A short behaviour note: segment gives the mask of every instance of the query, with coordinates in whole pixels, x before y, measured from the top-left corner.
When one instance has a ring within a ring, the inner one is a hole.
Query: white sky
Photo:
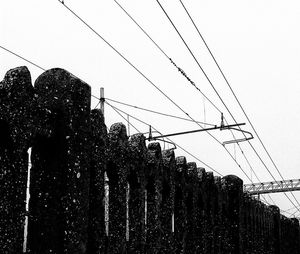
[[[300,85],[299,67],[300,45],[299,27],[300,21],[300,1],[257,0],[197,1],[183,0],[185,4],[218,61],[231,85],[275,162],[285,179],[294,179],[299,178],[300,161],[299,157],[300,147],[299,137],[300,121],[299,107]],[[0,45],[25,57],[46,69],[57,67],[64,68],[91,85],[93,94],[99,96],[100,85],[104,87],[106,97],[149,109],[184,117],[186,116],[172,104],[121,58],[56,0],[0,1]],[[119,50],[155,84],[195,119],[220,125],[220,115],[208,102],[204,102],[202,95],[188,83],[165,57],[121,10],[113,0],[91,1],[65,0],[66,4],[86,21],[102,36]],[[230,123],[234,123],[180,39],[155,1],[120,0],[119,2],[139,23],[174,61],[223,112]],[[253,132],[213,62],[178,0],[169,1],[161,0],[162,4],[180,31],[218,91],[238,122],[246,122],[244,129]],[[235,174],[242,178],[246,184],[250,182],[226,152],[223,147],[204,132],[171,138],[177,143],[224,175]],[[152,125],[165,134],[176,132],[198,129],[197,124],[167,118],[115,104],[114,105]],[[33,81],[43,72],[0,48],[0,75],[2,80],[7,70],[25,64],[31,72]],[[241,147],[261,181],[269,181],[273,180],[265,168],[247,143],[241,143]],[[256,138],[251,142],[277,180],[281,179]],[[290,209],[292,205],[283,194],[272,194],[272,198],[281,209]],[[106,122],[109,127],[113,122],[125,121],[106,105],[105,112]],[[257,182],[241,153],[236,146],[236,158],[238,162],[253,181]],[[227,132],[214,131],[210,132],[222,142],[232,138]],[[147,132],[149,128],[131,119],[131,123],[142,132]],[[196,160],[177,148],[176,155],[186,155],[189,161]],[[234,145],[228,145],[228,150],[234,154]],[[92,108],[98,103],[92,98]],[[294,192],[295,196],[300,200],[300,193]],[[135,133],[134,129],[130,127],[130,134]],[[200,162],[196,161],[198,166],[203,166]]]

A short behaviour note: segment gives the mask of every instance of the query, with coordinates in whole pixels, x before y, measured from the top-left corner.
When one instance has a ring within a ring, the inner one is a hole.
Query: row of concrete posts
[[[128,137],[126,127],[121,123],[113,124],[108,132],[99,109],[90,110],[91,91],[90,86],[63,69],[51,69],[41,74],[32,86],[30,73],[26,67],[18,67],[7,72],[0,86],[0,253],[29,253],[36,254],[57,253],[84,254],[155,253],[252,254],[268,254],[299,253],[300,247],[299,221],[281,215],[278,207],[265,205],[243,192],[243,181],[234,175],[218,177],[182,157],[176,157],[172,149],[162,151],[159,143],[149,143],[147,147],[145,138],[141,133]],[[28,181],[30,185],[29,211],[26,211],[26,191]],[[27,152],[31,148],[30,160]],[[29,220],[25,226],[25,217]]]

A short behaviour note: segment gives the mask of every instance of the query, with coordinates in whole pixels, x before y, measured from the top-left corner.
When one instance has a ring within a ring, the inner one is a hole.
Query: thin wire
[[[111,99],[107,98],[104,99],[107,100],[123,105],[137,109],[145,111],[152,113],[153,113],[165,116],[178,119],[187,121],[194,122],[193,120],[181,117],[168,114],[152,110],[148,109],[133,105],[126,103]],[[205,123],[207,122],[196,121],[197,123],[212,126],[216,126],[215,124]]]
[[[175,67],[189,82],[192,85],[201,93],[203,97],[207,99],[216,110],[220,113],[222,113],[216,105],[199,89],[196,85],[194,81],[192,81],[184,71],[184,70],[179,67],[178,66],[172,59],[172,58],[168,56],[168,55],[153,39],[139,24],[125,9],[120,3],[115,0],[114,1],[129,18],[135,23],[138,27],[151,41],[166,58],[172,63]]]
[[[214,90],[215,92],[218,96],[220,100],[223,104],[227,110],[228,111],[229,111],[228,107],[226,105],[218,92],[211,81],[206,73],[200,64],[192,51],[186,42],[177,28],[165,10],[159,1],[160,0],[156,0],[156,2],[157,2],[164,13],[175,30],[190,53],[193,58],[204,75]]]
[[[0,45],[0,49],[1,48],[6,51],[12,54],[25,61],[38,68],[44,71],[46,71],[46,69],[45,69],[29,60],[14,52],[13,52],[6,48]]]
[[[194,54],[186,42],[169,16],[159,1],[160,0],[156,0],[162,10],[177,33],[188,50],[194,59],[200,69],[210,84],[222,103],[231,116],[233,120],[237,123],[237,122],[231,112],[218,92],[211,81],[206,73],[196,58]],[[260,138],[257,134],[256,130],[254,129],[252,124],[249,120],[243,109],[243,111],[247,119],[255,133],[258,137],[261,143],[272,162],[275,167],[282,178],[283,180],[283,178],[274,162],[270,156],[268,152],[262,142]],[[298,201],[292,192],[290,192],[291,194],[299,205],[300,205]],[[288,194],[284,193],[289,200],[290,200],[292,204],[294,204],[291,200],[287,195]],[[248,143],[251,144],[252,149],[253,147],[249,140]],[[273,176],[270,172],[269,169],[267,169],[269,173]],[[255,151],[256,154],[258,155],[259,154]],[[234,91],[231,88],[232,92]],[[275,177],[274,180],[276,181]],[[299,212],[300,212],[300,211],[298,208]],[[241,107],[240,103],[239,104]],[[260,156],[259,157],[261,160]]]

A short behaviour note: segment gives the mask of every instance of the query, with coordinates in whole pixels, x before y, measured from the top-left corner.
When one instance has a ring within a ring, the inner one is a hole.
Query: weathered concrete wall
[[[32,119],[32,112],[34,109],[34,96],[33,87],[31,83],[31,75],[26,67],[18,67],[7,72],[2,82],[0,82],[0,198],[0,253],[21,253],[23,241],[24,227],[26,192],[28,160],[27,151],[31,144],[32,137],[34,130]]]
[[[43,123],[40,127],[47,126],[48,135],[38,134],[33,138],[31,159],[32,163],[30,195],[30,212],[28,232],[28,245],[31,253],[86,253],[88,236],[87,231],[88,222],[89,200],[90,150],[91,146],[90,103],[91,90],[89,86],[63,69],[51,69],[42,74],[35,82],[35,96],[38,108],[45,109],[49,113],[39,119]]]
[[[103,116],[99,110],[90,111],[90,87],[86,84],[63,69],[51,69],[41,75],[32,87],[29,70],[25,67],[19,67],[8,72],[0,85],[0,232],[0,253],[21,253],[23,241],[28,163],[27,149],[32,147],[31,157],[29,219],[27,253],[79,253],[83,254],[118,253],[201,253],[268,254],[299,253],[300,234],[299,221],[281,215],[277,206],[267,206],[242,192],[243,181],[235,176],[231,175],[220,178],[180,156],[176,158],[173,150],[162,151],[159,143],[150,143],[147,148],[144,135],[138,134],[128,137],[125,126],[121,123],[113,124],[107,134]],[[105,172],[108,178],[109,194],[108,207],[105,207]],[[107,208],[109,216],[108,235],[105,229],[105,212]]]

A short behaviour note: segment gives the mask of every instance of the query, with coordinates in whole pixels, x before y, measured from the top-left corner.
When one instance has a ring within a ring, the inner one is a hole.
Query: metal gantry
[[[244,184],[244,192],[246,192],[250,194],[251,195],[257,195],[271,193],[294,191],[300,190],[300,179],[293,179],[291,180],[276,181],[248,184]]]

